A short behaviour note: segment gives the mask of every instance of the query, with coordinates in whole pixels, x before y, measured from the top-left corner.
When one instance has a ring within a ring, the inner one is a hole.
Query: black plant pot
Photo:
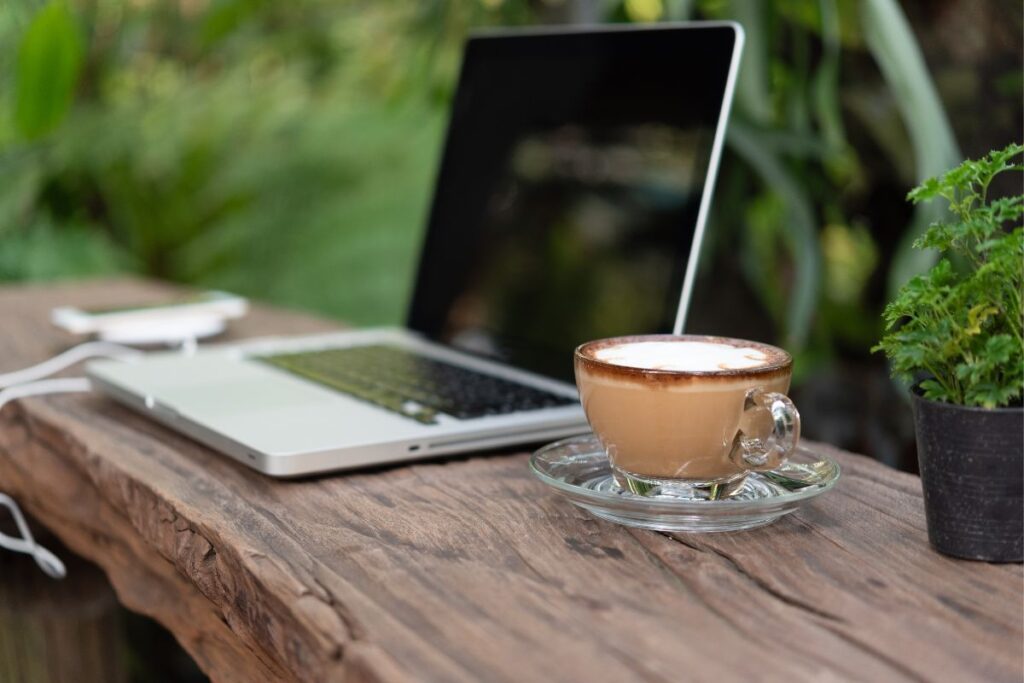
[[[925,399],[914,390],[913,401],[919,463],[922,481],[929,540],[936,550],[955,557],[996,562],[1021,562],[1024,557],[1024,408],[985,409],[957,405]]]

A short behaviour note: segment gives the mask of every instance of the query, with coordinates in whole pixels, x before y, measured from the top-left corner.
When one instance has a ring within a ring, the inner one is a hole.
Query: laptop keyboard
[[[460,419],[469,419],[571,404],[577,400],[425,356],[400,347],[387,345],[367,345],[261,356],[255,359],[280,369],[425,424],[437,424],[437,414],[444,414]]]

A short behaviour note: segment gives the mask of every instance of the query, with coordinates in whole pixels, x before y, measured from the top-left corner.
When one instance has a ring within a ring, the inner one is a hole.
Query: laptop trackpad
[[[235,366],[189,382],[178,381],[172,386],[164,386],[155,394],[159,402],[172,408],[183,417],[266,452],[275,453],[314,451],[393,439],[409,438],[416,434],[422,434],[423,426],[411,419],[394,414],[362,401],[255,363],[229,363]]]
[[[180,410],[187,409],[206,416],[275,411],[285,408],[297,408],[321,405],[338,399],[338,392],[329,392],[303,381],[264,371],[257,366],[244,373],[233,373],[228,377],[209,376],[186,383],[178,382],[171,386],[162,387],[158,392],[158,397],[161,401]]]

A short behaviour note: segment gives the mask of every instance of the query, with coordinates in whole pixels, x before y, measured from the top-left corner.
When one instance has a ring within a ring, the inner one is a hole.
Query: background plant
[[[940,176],[928,180],[907,195],[914,204],[944,199],[953,219],[934,223],[913,245],[920,249],[934,249],[945,255],[930,272],[913,277],[885,309],[884,317],[889,331],[875,350],[884,350],[897,377],[909,381],[924,375],[919,387],[926,398],[964,405],[991,408],[1021,403],[1024,393],[1024,341],[1021,299],[1024,288],[1024,229],[1019,225],[1024,211],[1024,194],[989,200],[988,193],[993,180],[1001,173],[1024,170],[1019,162],[1024,146],[1013,144],[976,161],[969,160]]]
[[[893,288],[934,263],[935,250],[910,250],[909,245],[937,215],[938,204],[906,205],[906,189],[960,161],[962,150],[973,156],[1020,137],[1022,8],[1017,0],[564,0],[5,0],[0,3],[0,280],[17,281],[128,273],[215,287],[364,324],[395,324],[403,317],[462,41],[470,26],[733,18],[744,25],[747,43],[689,328],[754,337],[783,344],[797,356],[796,399],[806,409],[808,434],[895,463],[914,463],[912,429],[895,418],[902,415],[883,360],[867,352],[881,333],[880,313]]]

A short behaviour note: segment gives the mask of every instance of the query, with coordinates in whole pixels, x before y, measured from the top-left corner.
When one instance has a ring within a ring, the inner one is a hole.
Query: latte
[[[771,364],[774,355],[765,348],[721,342],[681,340],[677,341],[639,341],[599,346],[591,352],[595,359],[615,365],[643,369],[700,372],[749,369]]]
[[[575,355],[576,380],[588,421],[607,449],[613,469],[624,475],[656,480],[684,480],[694,482],[718,482],[738,478],[754,466],[736,457],[737,434],[771,436],[774,421],[769,409],[751,409],[750,400],[753,396],[778,397],[788,403],[784,396],[790,384],[792,359],[784,350],[759,343],[713,337],[671,336],[621,337],[587,343],[578,348]]]

